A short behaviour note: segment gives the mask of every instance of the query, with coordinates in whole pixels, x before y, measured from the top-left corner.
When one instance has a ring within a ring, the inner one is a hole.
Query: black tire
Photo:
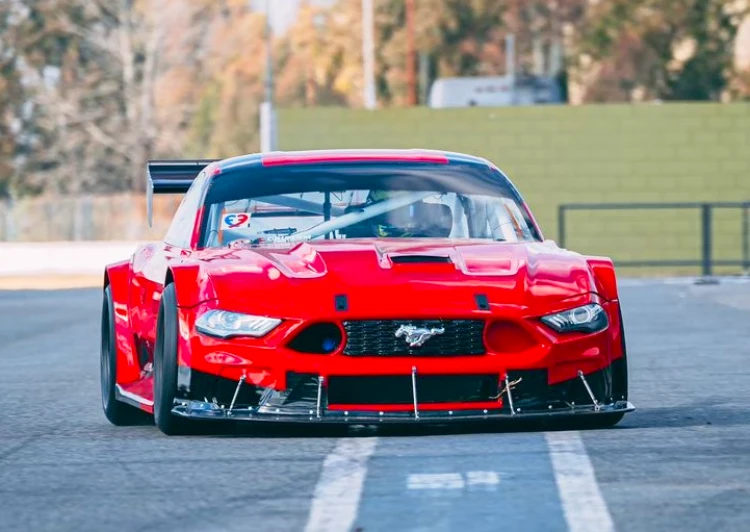
[[[613,396],[614,400],[628,400],[628,380],[627,357],[625,334],[621,309],[618,309],[620,324],[621,341],[623,356],[613,363]]]
[[[117,364],[116,355],[116,347],[114,316],[114,307],[111,287],[107,286],[104,291],[102,309],[101,334],[100,371],[102,405],[104,414],[111,423],[117,426],[125,426],[143,424],[148,417],[146,413],[134,407],[117,400],[115,394]]]
[[[174,284],[167,284],[163,291],[157,321],[156,337],[154,351],[154,420],[159,429],[166,435],[177,435],[190,433],[193,423],[172,413],[177,390],[178,340],[178,322],[176,298]]]

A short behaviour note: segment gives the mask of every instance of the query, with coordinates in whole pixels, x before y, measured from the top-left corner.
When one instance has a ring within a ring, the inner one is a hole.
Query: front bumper
[[[399,390],[398,396],[391,390],[383,390],[383,396],[400,398],[400,404],[342,404],[328,388],[325,377],[311,375],[297,375],[295,387],[281,393],[271,388],[254,389],[242,380],[237,382],[232,394],[225,393],[217,400],[177,399],[172,411],[174,415],[193,419],[326,424],[441,423],[478,422],[504,420],[544,419],[566,417],[575,418],[612,415],[634,411],[634,407],[626,398],[626,391],[613,387],[613,373],[622,370],[622,360],[607,368],[585,375],[580,371],[577,378],[551,386],[547,384],[546,371],[519,371],[497,377],[498,391],[480,403],[442,403],[435,400],[434,389],[430,390],[413,367],[410,376],[402,376],[404,384],[410,382],[409,390]],[[257,393],[258,400],[249,405],[246,400]],[[420,386],[423,393],[420,400]],[[335,401],[329,404],[329,397]]]

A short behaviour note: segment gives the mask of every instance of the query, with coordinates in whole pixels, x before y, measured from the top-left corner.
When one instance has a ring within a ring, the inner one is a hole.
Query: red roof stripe
[[[417,162],[441,164],[449,164],[449,159],[443,154],[422,152],[404,153],[385,153],[363,152],[339,153],[328,153],[290,154],[264,155],[261,160],[263,166],[278,166],[300,164],[317,164],[347,162],[352,163],[375,162]]]

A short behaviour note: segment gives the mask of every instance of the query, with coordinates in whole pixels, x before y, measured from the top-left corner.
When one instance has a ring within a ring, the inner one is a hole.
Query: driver
[[[415,212],[415,206],[412,204],[383,214],[372,219],[372,227],[374,236],[381,237],[407,237],[420,236],[413,232],[413,219]],[[370,190],[366,199],[364,206],[367,206],[379,203],[392,197],[393,192],[386,190]]]
[[[376,237],[449,237],[453,224],[453,217],[450,207],[442,203],[419,201],[390,211],[372,219],[371,226]],[[365,206],[382,202],[400,193],[386,190],[371,190],[366,199]]]

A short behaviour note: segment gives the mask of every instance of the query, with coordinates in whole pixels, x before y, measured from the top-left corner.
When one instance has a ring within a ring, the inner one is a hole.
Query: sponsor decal
[[[228,213],[226,212],[222,214],[221,225],[221,229],[228,229],[249,228],[251,217],[249,213]]]

